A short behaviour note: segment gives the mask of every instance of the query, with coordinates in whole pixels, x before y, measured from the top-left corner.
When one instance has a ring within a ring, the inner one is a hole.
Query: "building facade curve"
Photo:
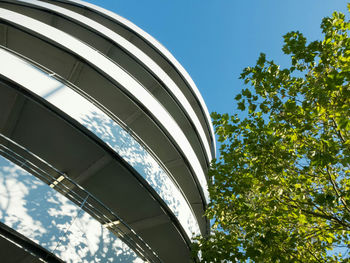
[[[125,19],[85,2],[78,1],[0,0],[0,116],[0,186],[7,194],[0,197],[0,229],[11,243],[25,244],[23,258],[34,256],[41,259],[52,258],[53,262],[187,262],[190,257],[191,240],[195,235],[207,235],[209,223],[203,215],[208,200],[207,175],[209,164],[215,153],[215,143],[210,120],[203,99],[188,74],[166,49],[146,33]]]

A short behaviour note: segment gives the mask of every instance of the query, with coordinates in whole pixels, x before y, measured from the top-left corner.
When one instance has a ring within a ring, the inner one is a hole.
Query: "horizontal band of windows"
[[[107,257],[124,260],[122,262],[145,262],[140,257],[128,246],[132,244],[125,237],[113,235],[110,231],[88,214],[83,209],[91,197],[87,195],[79,207],[76,202],[71,201],[31,174],[31,172],[38,173],[37,169],[33,170],[29,162],[19,159],[20,157],[11,152],[6,151],[0,145],[0,171],[1,177],[0,186],[1,192],[5,192],[8,194],[0,196],[0,204],[11,204],[5,209],[1,207],[0,221],[21,234],[44,248],[65,262],[77,262],[83,260],[89,261],[102,260]],[[12,161],[4,157],[9,157]],[[140,248],[135,246],[135,250]]]

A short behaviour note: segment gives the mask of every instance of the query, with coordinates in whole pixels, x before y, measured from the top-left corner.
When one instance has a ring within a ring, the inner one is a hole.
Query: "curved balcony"
[[[134,253],[133,260],[171,263],[188,261],[190,254],[190,242],[193,235],[207,234],[209,223],[203,215],[208,198],[206,173],[215,148],[211,125],[206,108],[193,82],[178,62],[156,41],[131,23],[91,5],[78,1],[2,0],[0,4],[0,60],[7,62],[0,65],[0,148],[7,149],[0,153],[16,165],[22,165],[28,173],[33,175],[80,207],[87,216],[106,228],[131,250],[125,250],[127,254]],[[58,252],[40,243],[46,240],[33,240],[34,233],[27,233],[28,246],[37,241],[39,252],[63,258]],[[88,192],[88,198],[75,199],[77,193]],[[78,253],[83,253],[85,245],[80,245],[76,245]],[[14,232],[23,235],[17,228]],[[89,235],[90,230],[82,235]]]
[[[169,170],[185,193],[189,200],[193,197],[198,199],[189,202],[195,206],[208,199],[207,184],[204,171],[191,145],[183,132],[172,117],[158,101],[136,80],[121,68],[103,55],[75,38],[65,33],[31,18],[1,8],[0,13],[2,19],[14,26],[6,25],[7,35],[6,46],[11,49],[43,65],[64,78],[70,80],[75,78],[76,85],[110,111],[135,132],[152,150]],[[202,195],[202,201],[195,196],[197,192]],[[28,45],[22,45],[23,41]],[[189,172],[189,176],[183,176]],[[188,181],[192,177],[193,182]]]
[[[167,49],[153,37],[131,22],[124,18],[110,11],[90,3],[79,0],[59,0],[54,2],[56,4],[74,11],[92,19],[109,28],[130,41],[132,43],[152,58],[177,84],[193,107],[199,117],[203,127],[206,127],[207,138],[211,145],[212,156],[215,156],[215,138],[213,128],[211,121],[210,115],[203,99],[198,89],[189,74]]]
[[[203,128],[198,117],[187,99],[177,85],[157,63],[140,49],[124,38],[113,31],[91,19],[65,8],[52,4],[34,0],[23,0],[17,1],[9,0],[6,2],[2,2],[0,6],[33,18],[63,31],[86,43],[106,56],[119,65],[142,84],[163,105],[176,121],[185,133],[201,162],[205,170],[212,158],[210,147]]]
[[[3,50],[0,50],[1,59],[9,62],[4,66],[0,66],[0,75],[7,84],[3,84],[1,91],[1,114],[0,119],[3,120],[1,133],[20,143],[25,147],[56,167],[96,196],[114,211],[118,213],[166,262],[173,262],[171,251],[175,251],[184,257],[188,257],[189,250],[189,238],[194,230],[198,232],[198,226],[190,209],[177,188],[170,184],[169,179],[160,169],[146,152],[120,127],[105,114],[83,97],[52,77],[26,62]],[[18,72],[26,73],[19,77]],[[161,240],[168,240],[167,245]],[[38,107],[38,103],[45,107]]]
[[[37,262],[38,259],[45,262],[60,263],[64,262],[58,258],[54,255],[28,238],[22,235],[13,229],[0,222],[0,251],[2,258],[6,259],[6,263],[13,263],[29,261],[32,262]]]
[[[5,67],[0,67],[0,75],[25,88],[37,95],[62,111],[93,133],[104,142],[108,145],[138,172],[153,188],[178,218],[185,230],[189,238],[200,233],[198,224],[185,198],[178,187],[174,183],[169,176],[146,149],[131,136],[128,131],[124,129],[105,113],[79,94],[61,82],[46,74],[27,62],[21,60],[10,54],[0,50],[0,59],[7,62]],[[18,71],[27,73],[18,76]]]
[[[41,258],[46,262],[89,262],[102,260],[106,262],[114,262],[118,259],[120,262],[139,263],[149,260],[157,263],[161,262],[155,254],[141,242],[139,246],[129,236],[124,229],[128,229],[123,222],[119,221],[120,226],[114,227],[115,235],[98,221],[109,222],[118,217],[100,212],[104,207],[92,196],[84,190],[72,191],[52,177],[47,173],[34,165],[2,144],[0,144],[0,188],[2,193],[7,193],[0,196],[0,224],[7,230],[9,238],[28,250],[37,257]],[[57,189],[69,195],[71,201],[56,191]],[[1,142],[12,145],[13,143],[2,136]],[[94,212],[95,219],[85,211]],[[45,181],[54,183],[49,186]],[[142,249],[142,245],[146,250]]]

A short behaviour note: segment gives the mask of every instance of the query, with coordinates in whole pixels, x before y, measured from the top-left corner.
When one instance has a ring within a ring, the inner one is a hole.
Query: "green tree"
[[[210,192],[211,200],[206,215],[214,222],[211,235],[206,238],[198,238],[194,251],[201,251],[202,262],[349,262],[350,234],[350,116],[350,40],[348,35],[350,23],[342,13],[335,12],[331,17],[323,19],[321,26],[324,36],[324,40],[308,43],[305,37],[297,31],[285,34],[283,52],[291,57],[291,67],[283,69],[261,54],[255,67],[246,67],[240,77],[247,86],[236,98],[240,110],[245,111],[247,117],[240,119],[235,115],[212,113],[216,133],[221,144],[219,159],[213,161],[209,176],[211,180]]]

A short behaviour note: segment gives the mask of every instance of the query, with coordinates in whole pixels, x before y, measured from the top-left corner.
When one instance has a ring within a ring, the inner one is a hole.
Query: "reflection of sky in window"
[[[66,262],[115,262],[138,263],[143,263],[129,247],[88,214],[82,210],[69,200],[54,190],[44,183],[21,168],[0,155],[0,221],[32,240],[56,255]]]
[[[2,71],[6,70],[5,75],[15,80],[24,87],[28,87],[32,91],[45,99],[69,115],[95,134],[104,141],[136,169],[139,173],[156,191],[165,202],[178,219],[189,237],[200,234],[199,226],[187,202],[177,187],[157,162],[133,137],[102,111],[90,102],[60,82],[33,66],[24,61],[7,54],[6,61],[9,61],[6,68],[2,68]],[[0,55],[5,56],[4,51],[0,51]],[[20,75],[15,72],[21,72]]]

